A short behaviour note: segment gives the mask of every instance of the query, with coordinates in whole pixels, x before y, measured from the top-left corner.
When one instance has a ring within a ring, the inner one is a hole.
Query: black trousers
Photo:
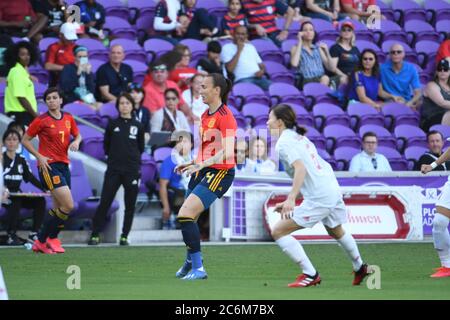
[[[207,10],[203,8],[195,9],[194,15],[189,25],[186,33],[184,38],[191,38],[200,40],[203,38],[200,34],[200,29],[208,28],[211,32],[217,25],[217,19],[214,15],[210,15]]]
[[[22,112],[8,112],[7,115],[9,117],[25,126],[29,126],[30,124],[34,119],[34,118],[31,114],[26,111]]]
[[[140,173],[120,173],[107,170],[105,173],[104,181],[101,196],[100,203],[96,211],[93,221],[92,236],[98,236],[103,229],[108,210],[109,210],[116,194],[121,185],[124,187],[125,214],[122,231],[122,235],[127,237],[131,229],[133,220],[137,196],[139,191],[140,177]]]
[[[43,197],[29,197],[31,198],[23,197],[17,197],[11,196],[10,199],[11,203],[5,206],[7,213],[7,218],[6,225],[8,233],[14,233],[17,231],[20,218],[20,209],[23,208],[29,209],[33,209],[33,227],[32,231],[37,233],[41,226],[44,218],[46,205],[45,198]]]

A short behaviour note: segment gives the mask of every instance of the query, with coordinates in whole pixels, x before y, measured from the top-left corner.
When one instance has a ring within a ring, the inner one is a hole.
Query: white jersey
[[[285,129],[282,133],[276,144],[276,151],[283,166],[289,176],[293,179],[294,173],[294,169],[291,165],[297,160],[301,160],[307,171],[304,182],[300,190],[305,200],[319,203],[324,206],[328,206],[332,207],[343,198],[336,178],[332,168],[327,162],[320,157],[315,146],[307,137],[299,135],[297,132],[291,129]]]

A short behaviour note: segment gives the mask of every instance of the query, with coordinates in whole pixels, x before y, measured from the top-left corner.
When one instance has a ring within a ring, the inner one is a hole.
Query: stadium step
[[[158,217],[146,215],[135,215],[133,222],[132,228],[133,232],[135,230],[140,230],[138,231],[145,230],[154,230],[161,229],[161,217]]]
[[[145,243],[150,242],[173,241],[183,241],[182,234],[180,230],[132,230],[129,235],[128,238],[131,244]]]

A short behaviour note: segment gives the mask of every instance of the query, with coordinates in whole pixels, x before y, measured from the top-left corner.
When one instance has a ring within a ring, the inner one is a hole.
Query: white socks
[[[285,253],[297,264],[298,264],[303,271],[303,273],[312,276],[312,277],[316,275],[316,270],[309,259],[299,241],[297,241],[292,235],[288,235],[280,238],[276,241],[284,253]]]
[[[345,233],[343,237],[337,240],[340,246],[344,249],[351,261],[353,266],[353,271],[358,271],[361,267],[363,263],[356,243],[354,239],[350,233]]]
[[[450,237],[448,229],[447,230],[449,223],[450,219],[447,217],[439,213],[436,213],[433,222],[433,227],[432,231],[434,246],[438,253],[442,266],[445,267],[450,268]]]

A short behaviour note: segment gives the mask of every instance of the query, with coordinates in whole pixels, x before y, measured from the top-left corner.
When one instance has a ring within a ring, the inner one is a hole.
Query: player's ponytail
[[[230,92],[232,87],[232,83],[229,79],[224,77],[222,74],[217,73],[213,73],[208,75],[208,77],[211,77],[213,85],[213,87],[219,87],[220,89],[220,96],[223,103],[226,103],[228,99],[229,92]]]
[[[296,114],[292,107],[287,104],[279,104],[271,108],[271,110],[276,118],[282,120],[286,127],[286,128],[295,130],[299,135],[305,135],[307,131],[308,130],[304,127],[298,125],[297,122]]]

